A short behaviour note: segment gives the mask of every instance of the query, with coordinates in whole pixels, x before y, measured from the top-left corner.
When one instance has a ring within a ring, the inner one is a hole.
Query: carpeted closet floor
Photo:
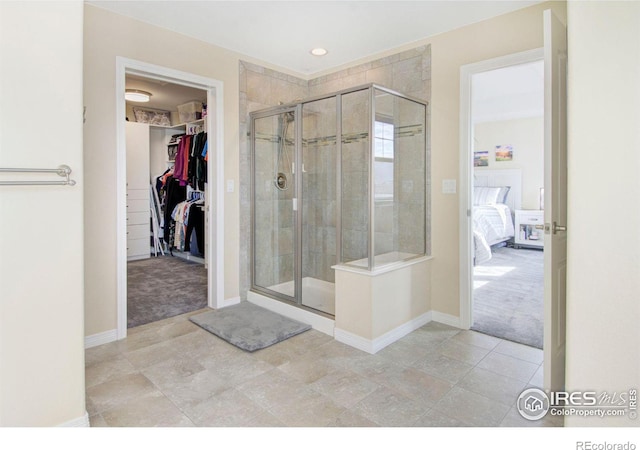
[[[128,262],[127,271],[128,276],[127,287],[127,326],[130,328],[205,308],[207,304],[207,271],[203,264],[192,262],[174,256],[162,256],[141,260]]]

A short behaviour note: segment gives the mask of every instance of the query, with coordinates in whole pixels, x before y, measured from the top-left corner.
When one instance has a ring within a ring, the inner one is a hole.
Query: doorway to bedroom
[[[471,242],[472,298],[471,329],[496,337],[542,349],[544,306],[544,209],[543,200],[544,172],[544,63],[540,55],[530,54],[529,60],[472,74],[470,90],[471,113],[470,120],[470,148],[473,160],[470,173],[472,231]]]

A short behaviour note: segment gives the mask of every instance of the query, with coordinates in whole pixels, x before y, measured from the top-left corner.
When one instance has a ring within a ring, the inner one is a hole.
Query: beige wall
[[[123,17],[86,4],[84,35],[84,102],[87,108],[87,119],[84,132],[86,184],[85,189],[85,203],[92,213],[85,216],[85,226],[88,231],[85,238],[86,259],[85,264],[86,305],[85,332],[87,336],[115,329],[117,325],[116,308],[117,301],[116,290],[116,124],[115,65],[117,56],[128,58],[223,81],[224,85],[224,112],[225,118],[224,137],[225,179],[238,180],[238,55],[194,39]],[[225,240],[224,244],[225,272],[225,299],[238,296],[238,191],[233,193],[225,193]]]
[[[84,388],[83,301],[83,192],[84,186],[82,144],[82,1],[64,2],[0,2],[0,130],[0,167],[55,168],[62,164],[70,165],[76,186],[1,186],[0,207],[4,215],[0,226],[0,426],[52,426],[64,424],[86,425]],[[63,180],[54,174],[21,174],[15,177],[4,173],[1,179]]]
[[[115,57],[122,56],[224,81],[225,130],[225,178],[238,180],[240,165],[248,162],[239,156],[239,55],[229,51],[87,5],[85,9],[85,104],[87,108],[87,123],[85,127],[85,169],[87,174],[86,205],[100,205],[99,214],[87,215],[84,225],[88,231],[85,241],[86,253],[85,275],[86,291],[86,336],[116,329],[116,230],[115,221],[116,201],[114,188],[104,184],[104,174],[112,174],[115,181]],[[551,5],[562,19],[566,16],[563,3],[545,3],[446,33],[386,53],[371,56],[332,71],[336,72],[420,46],[431,45],[431,137],[432,209],[432,306],[434,310],[455,316],[459,315],[458,195],[442,195],[440,188],[443,179],[457,179],[459,168],[459,66],[495,57],[542,47],[542,11]],[[239,248],[239,197],[238,190],[231,194],[225,192],[225,299],[240,295],[239,280],[240,253]],[[316,80],[328,73],[314,74]]]
[[[15,2],[0,2],[1,104],[2,129],[15,130],[0,136],[0,166],[56,166],[64,162],[73,168],[77,187],[2,188],[1,209],[26,218],[21,222],[0,220],[0,280],[2,287],[0,323],[0,425],[55,425],[84,415],[84,391],[82,343],[83,251],[83,190],[89,206],[105,208],[105,212],[86,218],[86,335],[115,328],[115,195],[106,177],[115,170],[115,54],[224,80],[225,84],[225,149],[227,178],[238,178],[237,82],[239,61],[233,53],[86,6],[84,99],[88,118],[85,127],[85,169],[81,150],[82,8],[80,2],[38,3]],[[639,315],[640,186],[637,175],[640,166],[637,124],[640,120],[639,3],[569,3],[569,167],[569,227],[567,388],[621,390],[638,385],[639,376]],[[432,45],[432,184],[438,187],[443,179],[458,177],[459,65],[541,46],[543,4],[419,42]],[[457,197],[433,192],[432,309],[458,315],[458,262]],[[236,194],[226,196],[228,297],[237,292],[237,240],[238,218]],[[39,136],[47,136],[47,146],[29,146],[29,152],[10,152],[24,143],[20,138],[33,132],[33,110],[49,120],[38,121]],[[569,425],[628,425],[627,418],[602,421],[570,419]],[[30,242],[12,238],[26,233],[36,237]],[[563,6],[555,4],[555,12],[564,19]],[[600,62],[594,71],[594,54]],[[25,59],[26,45],[32,50]],[[28,84],[29,90],[15,89]]]
[[[398,327],[402,327],[423,319],[423,315],[430,312],[429,287],[431,260],[418,261],[399,268],[377,274],[359,273],[355,270],[336,269],[336,301],[335,328],[340,331],[371,341],[381,340],[387,332],[397,332]]]
[[[432,269],[432,306],[433,310],[459,317],[459,215],[458,195],[442,194],[441,189],[443,179],[459,179],[459,140],[460,66],[518,52],[538,48],[543,45],[543,10],[551,7],[563,21],[566,16],[564,3],[553,2],[538,5],[430,38],[432,54],[431,138],[432,158],[432,253],[434,257]]]
[[[621,392],[640,387],[640,256],[640,137],[638,130],[640,114],[640,2],[571,2],[568,7],[569,101],[568,139],[569,189],[567,294],[567,351],[566,386],[568,390],[589,390]],[[567,425],[594,426],[639,426],[640,420],[631,421],[626,417],[601,419],[572,417],[567,419]]]
[[[522,169],[522,194],[521,203],[522,209],[539,209],[540,190],[544,185],[544,117],[531,118],[479,123],[474,126],[474,151],[489,151],[489,164],[486,169]],[[495,145],[513,145],[513,161],[495,161]],[[485,168],[479,167],[473,170],[480,172]]]

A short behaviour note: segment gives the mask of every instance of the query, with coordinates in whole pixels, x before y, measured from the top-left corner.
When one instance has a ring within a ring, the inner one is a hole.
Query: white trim
[[[114,329],[84,337],[84,348],[86,349],[101,345],[112,342],[118,340],[118,329]]]
[[[334,338],[339,342],[343,343],[352,347],[370,354],[374,354],[375,352],[373,349],[373,341],[354,334],[338,328],[334,328]]]
[[[461,326],[462,321],[460,317],[459,317],[436,311],[431,311],[432,315],[432,321],[458,328],[465,329],[469,329]]]
[[[338,341],[355,348],[371,354],[376,353],[430,322],[433,321],[459,328],[459,318],[457,317],[435,311],[428,311],[372,340],[335,327],[335,321],[330,319],[267,297],[249,290],[247,294],[247,301],[295,320],[310,324],[315,329],[333,337]]]
[[[90,427],[90,422],[88,412],[85,411],[84,415],[75,419],[65,422],[56,426],[60,427]]]
[[[252,291],[247,292],[247,300],[252,303],[289,318],[311,325],[316,330],[333,337],[335,322],[331,319],[295,306],[289,305],[281,301],[275,300]]]
[[[209,78],[118,56],[116,60],[116,141],[117,145],[116,190],[117,209],[116,216],[117,242],[116,246],[117,262],[117,339],[124,339],[127,334],[127,312],[126,299],[127,295],[126,217],[126,154],[125,131],[125,104],[124,97],[126,73],[133,73],[150,78],[162,80],[206,90],[210,114],[206,117],[209,136],[215,135],[215,139],[210,139],[209,153],[215,156],[209,158],[208,179],[216,182],[207,184],[206,196],[209,201],[207,216],[210,229],[215,238],[207,240],[208,298],[208,306],[215,309],[224,306],[224,141],[224,130],[223,81]]]
[[[338,341],[371,354],[374,354],[391,344],[395,342],[419,328],[432,321],[432,312],[429,311],[409,321],[372,340],[368,339],[362,337],[341,329],[335,327],[334,338]]]
[[[472,111],[471,104],[471,81],[474,74],[502,68],[541,60],[544,56],[543,47],[462,66],[460,70],[460,94],[459,165],[459,242],[459,267],[460,315],[457,326],[464,329],[469,329],[473,323],[472,312],[472,247],[472,224],[471,217],[472,183],[470,183],[473,167],[472,161],[473,157],[472,150],[473,134],[471,124]]]
[[[433,256],[425,255],[402,261],[382,265],[371,270],[346,264],[340,264],[332,266],[331,268],[337,270],[354,273],[362,275],[374,277],[386,273],[398,270],[408,266],[416,264],[433,259]]]
[[[373,340],[372,345],[375,354],[376,353],[386,347],[428,323],[432,320],[432,312],[429,311],[393,329],[379,337]]]
[[[224,299],[222,303],[218,308],[222,308],[238,304],[241,302],[241,298],[242,297],[238,296],[237,297],[227,298],[229,299]]]

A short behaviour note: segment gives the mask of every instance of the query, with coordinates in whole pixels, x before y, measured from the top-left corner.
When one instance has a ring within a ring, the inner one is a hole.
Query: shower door
[[[252,289],[278,299],[293,302],[298,306],[334,316],[335,291],[333,265],[337,263],[336,238],[336,189],[337,183],[336,98],[329,98],[288,107],[282,107],[252,114],[251,127],[253,185],[252,212],[253,242]]]
[[[296,163],[296,145],[297,123],[295,119],[295,109],[289,108],[252,116],[252,161],[253,175],[252,194],[253,248],[252,281],[253,288],[283,300],[296,301],[296,231],[297,221],[295,212],[297,183],[294,175]]]

